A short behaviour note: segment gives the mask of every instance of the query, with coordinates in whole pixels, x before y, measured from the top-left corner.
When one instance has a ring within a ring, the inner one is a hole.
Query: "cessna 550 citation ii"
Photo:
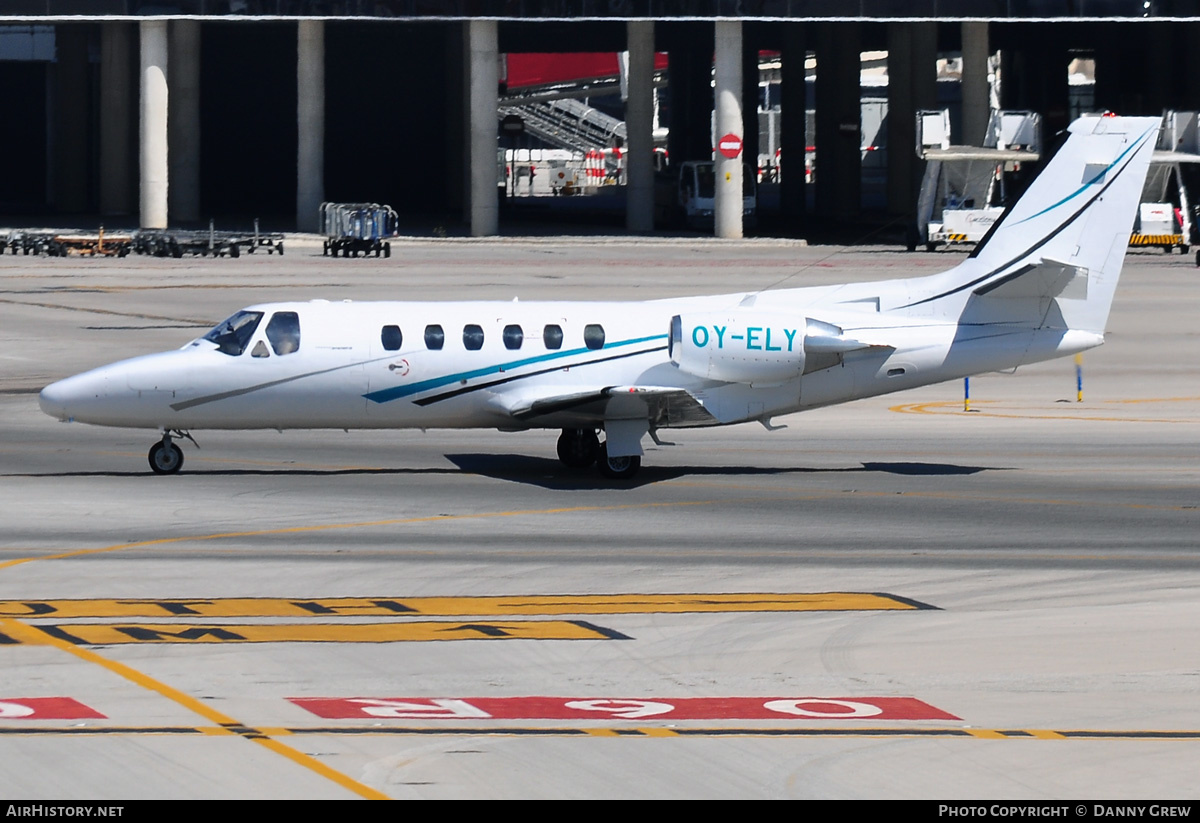
[[[567,467],[597,466],[610,478],[631,478],[639,468],[643,437],[664,428],[718,426],[757,420],[769,428],[771,417],[1070,355],[1101,344],[1160,120],[1106,116],[1080,118],[1070,126],[1067,143],[967,260],[942,274],[909,279],[636,302],[313,302],[260,304],[243,309],[179,350],[129,359],[56,382],[40,392],[40,408],[59,420],[155,429],[161,434],[148,453],[154,473],[179,472],[184,455],[175,441],[198,429],[432,428],[559,429],[558,456]]]

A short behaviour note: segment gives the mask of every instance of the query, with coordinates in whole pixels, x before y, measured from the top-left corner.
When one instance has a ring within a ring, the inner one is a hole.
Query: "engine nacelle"
[[[799,378],[804,371],[806,318],[802,316],[731,310],[733,311],[679,315],[672,318],[669,351],[672,362],[682,371],[693,376],[715,380],[768,386],[781,384]]]

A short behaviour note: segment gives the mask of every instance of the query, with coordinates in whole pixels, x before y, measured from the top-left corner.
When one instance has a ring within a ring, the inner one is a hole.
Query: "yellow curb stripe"
[[[339,618],[386,617],[390,618],[486,616],[510,618],[517,616],[644,614],[736,612],[910,610],[921,605],[889,595],[868,592],[754,593],[593,594],[581,595],[402,596],[305,598],[243,597],[194,599],[156,598],[120,599],[0,600],[0,616],[26,620],[73,620],[79,618],[172,618],[199,621],[217,618],[300,618],[314,622]],[[175,624],[169,629],[176,634],[189,627],[185,624]],[[213,624],[231,629],[231,623]]]
[[[1188,419],[1168,418],[1135,418],[1112,416],[1099,416],[1066,412],[1060,415],[989,411],[974,408],[969,411],[970,416],[1009,419],[1070,421],[1075,422],[1118,422],[1141,423],[1193,423],[1198,421]],[[962,414],[960,401],[937,401],[924,403],[902,404],[889,407],[889,411],[899,413],[933,415]],[[1192,398],[1171,398],[1160,401],[1153,399],[1121,401],[1111,401],[1126,403],[1178,402]],[[978,404],[986,404],[996,401],[974,401]]]
[[[962,730],[973,737],[981,739],[1007,739],[1006,735],[996,730],[967,728]]]

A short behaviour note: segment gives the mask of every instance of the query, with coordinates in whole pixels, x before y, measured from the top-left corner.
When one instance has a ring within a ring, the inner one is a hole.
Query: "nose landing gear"
[[[173,432],[167,431],[163,433],[162,439],[151,447],[148,454],[149,466],[155,474],[174,474],[179,472],[184,462],[184,456],[182,450],[173,441],[173,436],[184,437],[199,446],[189,433],[177,431]]]

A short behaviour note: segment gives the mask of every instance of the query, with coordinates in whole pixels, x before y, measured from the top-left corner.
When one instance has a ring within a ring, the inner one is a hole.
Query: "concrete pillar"
[[[759,45],[762,35],[761,24],[751,22],[742,24],[742,87],[741,96],[743,117],[744,163],[749,165],[752,170],[757,171],[760,149],[763,149],[759,118],[759,100],[761,92],[759,85]]]
[[[1178,23],[1155,23],[1138,27],[1141,43],[1141,52],[1146,57],[1146,75],[1143,81],[1148,97],[1145,113],[1151,115],[1157,115],[1168,109],[1179,107],[1172,92],[1175,78],[1180,74],[1179,67],[1181,61],[1172,47],[1172,31],[1178,27]],[[1187,82],[1193,84],[1194,78]]]
[[[1171,75],[1176,78],[1175,108],[1182,110],[1200,110],[1200,84],[1190,82],[1190,78],[1200,77],[1200,28],[1192,26],[1178,28],[1174,42],[1174,56],[1182,68]]]
[[[200,152],[201,130],[200,103],[200,69],[201,23],[194,20],[174,20],[169,25],[168,73],[169,93],[168,139],[169,149],[169,213],[176,224],[200,221]]]
[[[54,67],[54,100],[52,146],[54,206],[59,213],[80,213],[88,208],[89,168],[89,137],[88,26],[80,24],[66,24],[55,27],[56,59]]]
[[[625,110],[627,137],[626,156],[626,228],[632,232],[651,232],[654,227],[653,104],[654,40],[654,21],[627,21],[628,77],[628,93]]]
[[[742,114],[742,25],[740,21],[717,21],[715,25],[714,77],[715,141],[717,150],[715,154],[715,186],[714,233],[716,237],[737,239],[743,237],[743,164],[746,147],[734,158],[727,157],[719,150],[727,135],[740,141],[744,133]]]
[[[319,209],[324,197],[324,125],[325,121],[324,38],[324,21],[300,20],[298,24],[297,55],[297,115],[298,137],[297,167],[296,226],[298,231],[315,232],[319,230]]]
[[[982,147],[990,113],[990,88],[988,80],[989,34],[989,23],[972,21],[961,23],[962,58],[961,79],[963,144]]]
[[[1069,87],[1068,70],[1070,55],[1062,31],[1054,27],[1019,24],[1017,41],[1021,44],[1021,49],[1005,50],[1002,55],[1001,108],[1006,109],[1025,109],[1042,114],[1043,150],[1041,164],[1047,162],[1065,138],[1061,133],[1069,124]],[[1010,197],[1019,192],[1031,178],[1018,173],[1015,186],[1008,189]],[[1121,75],[1132,78],[1139,76],[1120,60],[1116,67]],[[1097,60],[1097,104],[1101,99],[1100,76],[1102,71]],[[1033,172],[1034,166],[1022,163],[1022,172]],[[1140,29],[1140,26],[1123,26],[1122,31]],[[1150,113],[1137,110],[1127,110],[1123,113]],[[1138,89],[1143,88],[1138,80]]]
[[[445,174],[445,209],[463,215],[464,221],[468,220],[467,205],[469,201],[468,180],[469,176],[465,161],[468,141],[466,104],[446,106],[444,126],[445,143],[438,157]],[[462,101],[465,95],[467,69],[465,54],[467,33],[465,25],[448,23],[443,27],[444,35],[442,40],[444,54],[441,66],[433,65],[441,71],[440,85],[441,93],[447,101]]]
[[[893,23],[888,26],[888,104],[887,137],[888,147],[887,200],[889,214],[915,216],[923,165],[916,155],[916,111],[936,108],[936,23]]]
[[[132,148],[133,102],[133,79],[132,64],[133,30],[128,22],[103,22],[101,27],[100,76],[100,134],[99,203],[100,213],[105,216],[128,215],[134,213]]]
[[[144,228],[166,228],[168,224],[168,96],[167,75],[168,53],[168,23],[164,20],[144,20],[139,23],[141,47],[139,152],[140,162],[140,226]]]
[[[689,22],[671,23],[665,34],[669,37],[669,126],[668,149],[671,164],[676,165],[689,160],[710,160],[713,152],[712,118],[714,109],[712,88],[713,26],[705,22]]]
[[[860,89],[861,55],[861,31],[858,22],[821,23],[816,31],[815,41],[817,57],[816,97],[817,137],[815,180],[816,188],[816,208],[819,213],[847,225],[856,219],[861,207],[861,98]]]
[[[783,23],[784,28],[781,61],[781,153],[780,204],[786,234],[796,233],[801,229],[806,211],[807,189],[805,170],[806,149],[808,144],[807,131],[807,96],[806,73],[807,42],[804,23]]]
[[[498,40],[497,22],[493,20],[471,20],[465,24],[467,28],[469,75],[468,115],[469,125],[469,219],[472,236],[489,236],[498,233],[499,211],[497,181]]]

